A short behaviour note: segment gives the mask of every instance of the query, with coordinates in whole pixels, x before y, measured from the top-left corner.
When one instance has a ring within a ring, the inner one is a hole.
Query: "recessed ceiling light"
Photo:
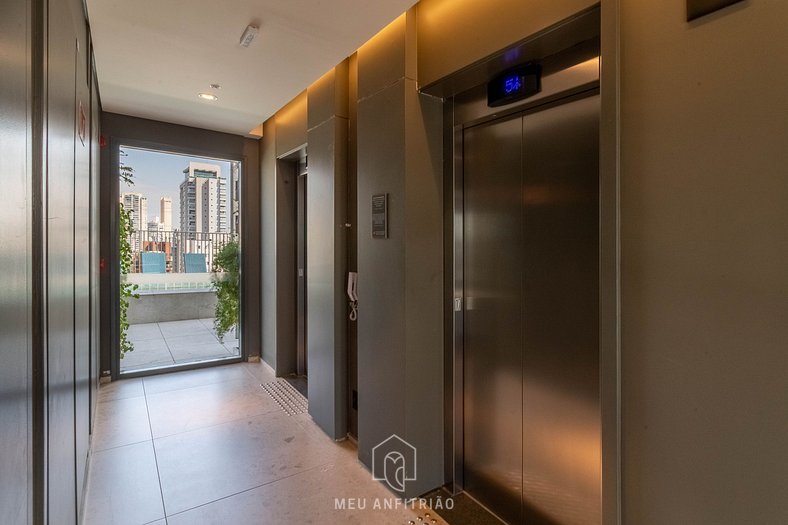
[[[200,93],[199,92],[198,97],[205,100],[213,101],[217,101],[218,99],[219,98],[215,95],[210,93]]]

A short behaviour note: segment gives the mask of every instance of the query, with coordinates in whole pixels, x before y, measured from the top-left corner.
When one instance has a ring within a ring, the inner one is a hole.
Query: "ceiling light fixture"
[[[204,93],[198,93],[198,97],[205,100],[213,101],[217,101],[218,99],[219,98],[215,95],[210,93]]]
[[[243,47],[248,48],[257,36],[259,32],[259,27],[250,24],[246,29],[239,40],[239,44]]]

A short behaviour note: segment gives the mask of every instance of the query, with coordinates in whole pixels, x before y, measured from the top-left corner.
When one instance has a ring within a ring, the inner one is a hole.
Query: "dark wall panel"
[[[48,382],[48,514],[62,523],[75,523],[77,513],[76,488],[75,423],[75,397],[74,252],[74,213],[75,123],[76,119],[75,98],[77,48],[69,2],[49,2],[48,53],[48,71],[47,172],[46,187],[48,236],[46,250],[47,303],[46,307],[48,340],[47,368]]]
[[[90,195],[90,258],[91,266],[90,289],[90,321],[91,327],[90,380],[92,387],[89,391],[91,395],[90,404],[90,426],[92,431],[97,398],[98,379],[100,375],[99,350],[101,326],[100,321],[99,247],[101,218],[99,211],[99,171],[100,153],[99,144],[101,112],[97,80],[92,74],[91,91],[91,130]]]
[[[358,51],[358,251],[359,291],[358,348],[359,458],[369,466],[373,447],[395,433],[418,449],[418,480],[406,485],[406,496],[416,496],[443,484],[443,371],[442,296],[443,292],[442,155],[442,101],[418,93],[415,76],[415,11],[409,11]],[[388,193],[389,239],[373,239],[371,233],[371,196]],[[400,64],[399,79],[391,83],[392,71],[381,63]]]
[[[346,318],[347,314],[346,281],[346,225],[348,117],[348,63],[343,62],[308,88],[308,124],[309,164],[307,194],[307,307],[310,413],[315,421],[328,435],[336,439],[344,438],[347,433],[347,405]]]
[[[91,270],[90,259],[90,138],[91,103],[88,67],[90,47],[83,18],[81,1],[75,5],[71,2],[78,45],[75,69],[75,118],[76,136],[74,142],[75,163],[74,168],[74,266],[75,396],[76,480],[77,508],[81,508],[87,464],[90,428],[90,277]]]
[[[276,145],[276,125],[273,119],[269,119],[263,126],[264,135],[260,142],[260,190],[261,214],[260,229],[262,241],[261,252],[261,288],[262,332],[261,355],[263,360],[271,366],[276,369],[277,365],[277,273],[276,269],[277,253],[275,242],[276,238],[277,213],[276,200],[277,174]]]
[[[3,3],[0,19],[0,113],[0,160],[3,170],[4,205],[0,207],[0,269],[0,402],[0,524],[26,523],[30,521],[32,474],[30,411],[31,407],[30,328],[30,286],[31,248],[27,241],[30,230],[31,210],[29,200],[31,179],[28,106],[31,102],[27,66],[32,55],[29,45],[30,17],[30,2],[15,0]]]

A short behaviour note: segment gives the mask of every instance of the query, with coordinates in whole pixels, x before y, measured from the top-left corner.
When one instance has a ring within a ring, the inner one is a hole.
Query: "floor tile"
[[[166,322],[159,323],[159,327],[162,333],[165,338],[184,336],[207,332],[210,330],[199,320],[195,319],[193,320],[189,320]]]
[[[396,505],[393,495],[372,479],[369,473],[355,461],[354,457],[347,456],[339,462],[327,464],[187,511],[183,513],[168,516],[168,525],[222,525],[226,523],[264,523],[273,525],[303,523],[316,523],[330,525],[350,524],[403,525],[413,521],[422,524],[427,523],[431,525],[431,520],[424,521],[426,512],[439,523],[445,523],[428,510],[401,508],[390,508],[384,510],[387,500],[391,506]],[[342,508],[342,501],[357,503],[360,508],[352,509]]]
[[[163,335],[157,323],[149,323],[145,324],[135,324],[129,326],[127,334],[130,341],[138,341],[162,339]]]
[[[261,384],[273,381],[276,379],[275,373],[272,367],[271,367],[263,361],[258,361],[256,362],[249,362],[241,363],[239,366],[243,367],[257,382]]]
[[[231,381],[151,395],[147,396],[151,426],[154,438],[171,435],[204,427],[255,416],[273,411],[281,411],[277,404],[270,398],[260,386],[243,381]]]
[[[143,388],[143,380],[139,378],[134,379],[124,379],[101,384],[99,390],[98,401],[101,402],[144,396],[145,392]]]
[[[237,356],[235,357],[240,356],[240,348],[239,344],[237,341],[230,343],[225,342],[224,347],[230,354],[230,355]]]
[[[155,444],[165,504],[168,515],[179,512],[320,466],[337,457],[338,449],[331,443],[316,440],[281,411],[155,440]]]
[[[134,342],[134,350],[127,352],[120,361],[120,367],[123,371],[140,368],[148,368],[156,366],[170,365],[175,362],[172,358],[170,351],[163,339],[158,340],[142,341]]]
[[[229,381],[245,381],[251,384],[255,382],[245,369],[234,365],[220,366],[196,370],[152,376],[144,378],[144,392],[148,395],[213,384]]]
[[[96,411],[96,424],[91,441],[92,450],[97,451],[137,443],[151,439],[146,402],[145,397],[135,397],[98,403]]]
[[[164,518],[164,513],[152,441],[136,444],[94,453],[91,457],[84,525],[135,525],[146,524]]]
[[[174,359],[176,364],[180,364],[206,360],[228,358],[233,356],[225,346],[220,344],[214,339],[213,343],[201,344],[186,346],[171,347],[170,351]]]
[[[134,344],[134,350],[126,353],[120,362],[122,371],[159,366],[172,365],[174,361],[167,345],[163,339],[157,340],[139,341]]]
[[[169,336],[165,339],[167,344],[171,351],[186,349],[196,345],[219,344],[215,336],[206,330],[202,332],[189,335],[177,336]]]

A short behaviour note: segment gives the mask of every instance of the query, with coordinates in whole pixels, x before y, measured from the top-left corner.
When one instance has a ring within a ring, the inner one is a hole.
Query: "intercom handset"
[[[349,317],[351,321],[356,321],[358,317],[358,296],[357,292],[358,278],[357,272],[348,272],[348,278],[347,293],[349,300],[350,312]]]

